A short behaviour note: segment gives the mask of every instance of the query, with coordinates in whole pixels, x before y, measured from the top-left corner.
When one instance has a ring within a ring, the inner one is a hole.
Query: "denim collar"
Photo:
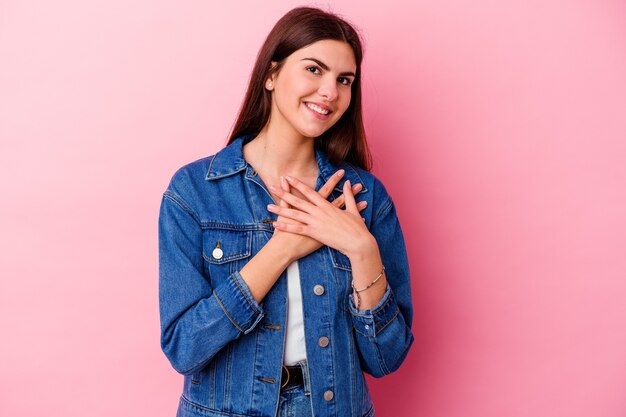
[[[229,145],[225,147],[215,154],[210,163],[205,179],[208,180],[213,180],[232,175],[246,168],[248,165],[243,156],[243,145],[253,139],[255,135],[243,135],[238,137]],[[319,169],[319,173],[324,183],[340,168],[331,164],[326,154],[321,150],[315,147],[315,154]],[[360,193],[367,192],[367,189],[357,170],[350,164],[345,163],[342,167],[345,171],[343,180],[349,180],[352,185],[360,183],[364,186]],[[343,192],[339,183],[335,188],[338,192]]]

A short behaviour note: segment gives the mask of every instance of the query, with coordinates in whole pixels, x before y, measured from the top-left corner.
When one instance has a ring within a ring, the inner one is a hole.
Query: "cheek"
[[[287,92],[287,95],[289,95],[290,99],[299,99],[303,96],[311,94],[311,90],[315,88],[312,84],[310,79],[304,76],[291,76],[284,80],[282,87],[283,92]]]
[[[342,95],[340,107],[342,110],[342,114],[347,110],[351,102],[351,94],[349,91],[348,93],[343,96]]]
[[[277,103],[286,111],[290,111],[297,110],[296,107],[302,104],[303,97],[305,97],[308,95],[304,83],[295,83],[286,83],[281,86],[282,88],[280,93],[277,98]]]

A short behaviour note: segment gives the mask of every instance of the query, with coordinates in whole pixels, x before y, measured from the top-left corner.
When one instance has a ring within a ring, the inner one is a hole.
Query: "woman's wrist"
[[[372,256],[378,256],[379,250],[376,240],[369,232],[366,236],[356,239],[352,248],[343,252],[349,258],[351,262],[360,262],[366,259],[371,259]]]
[[[373,235],[369,234],[369,236],[362,238],[352,251],[346,254],[350,260],[352,272],[352,281],[351,285],[355,288],[360,290],[367,287],[367,289],[358,293],[353,290],[350,295],[354,298],[355,307],[359,310],[370,309],[378,304],[385,292],[387,284],[386,276],[383,271],[383,266],[378,245]]]
[[[276,260],[279,265],[285,269],[292,263],[298,259],[295,253],[288,248],[283,245],[277,240],[276,241],[275,235],[270,238],[266,245],[273,253],[277,254]]]

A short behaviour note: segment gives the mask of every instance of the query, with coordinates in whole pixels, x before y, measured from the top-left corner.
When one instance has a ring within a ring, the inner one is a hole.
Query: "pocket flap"
[[[215,264],[221,264],[244,258],[249,257],[251,253],[251,231],[240,231],[224,229],[210,229],[203,232],[203,257],[207,262]]]
[[[333,248],[328,247],[330,251],[334,267],[341,269],[348,270],[346,271],[351,271],[351,264],[349,258],[345,255],[339,251]]]

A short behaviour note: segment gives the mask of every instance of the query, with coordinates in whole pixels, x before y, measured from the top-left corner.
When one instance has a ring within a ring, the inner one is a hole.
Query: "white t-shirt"
[[[302,304],[302,299],[298,261],[295,261],[288,266],[287,271],[288,300],[287,311],[287,324],[284,357],[283,361],[285,365],[293,365],[302,360],[306,359],[306,354],[304,328]]]

